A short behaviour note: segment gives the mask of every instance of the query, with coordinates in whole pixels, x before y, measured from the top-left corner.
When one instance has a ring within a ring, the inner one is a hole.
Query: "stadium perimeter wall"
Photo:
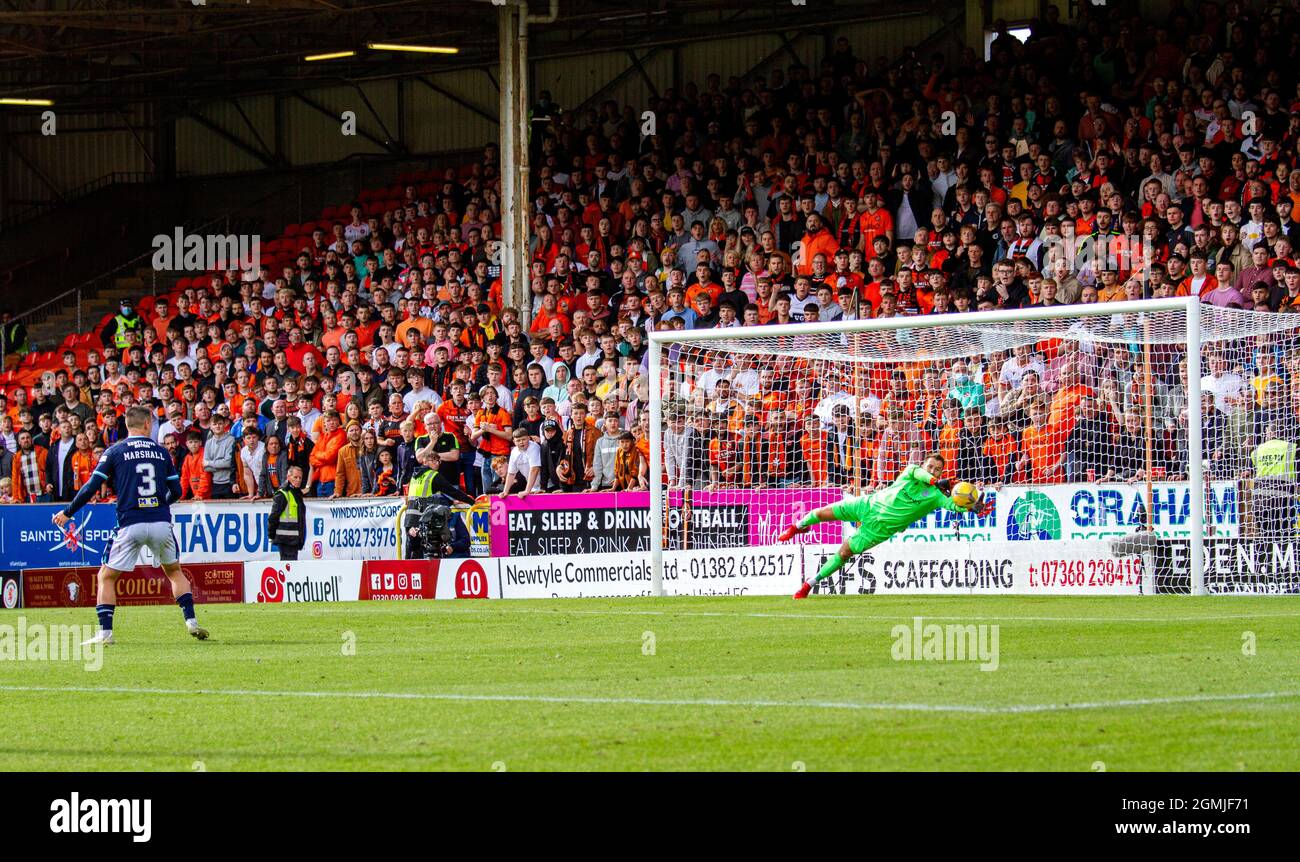
[[[491,501],[490,507],[457,507],[473,539],[469,560],[395,561],[398,497],[307,501],[307,543],[301,563],[280,564],[265,529],[269,506],[263,501],[184,503],[175,507],[176,533],[200,602],[347,600],[370,598],[524,598],[649,595],[649,492],[551,494]],[[991,492],[995,507],[986,518],[938,511],[854,562],[819,588],[835,593],[1130,594],[1152,591],[1148,560],[1112,556],[1106,539],[1134,533],[1145,521],[1145,486],[1123,484],[1007,486]],[[669,492],[664,584],[668,595],[788,594],[833,551],[852,526],[826,523],[791,544],[777,545],[775,536],[793,517],[841,498],[836,489]],[[57,505],[0,505],[0,606],[87,606],[93,602],[94,574],[115,521],[111,504],[95,504],[77,515],[74,531],[65,535],[49,523]],[[1252,583],[1251,591],[1294,592],[1300,563],[1298,542],[1257,542],[1243,534],[1237,484],[1219,481],[1209,487],[1207,571],[1212,591],[1230,592]],[[1186,533],[1190,494],[1185,483],[1156,483],[1153,492],[1154,529],[1177,546]],[[122,582],[123,603],[171,601],[161,570],[142,565]]]

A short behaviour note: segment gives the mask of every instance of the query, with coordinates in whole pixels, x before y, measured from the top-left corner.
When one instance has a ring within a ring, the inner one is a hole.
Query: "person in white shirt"
[[[370,228],[368,223],[362,221],[360,217],[361,213],[359,208],[354,206],[351,211],[352,216],[352,220],[344,229],[344,237],[349,245],[356,240],[365,240],[370,234]]]
[[[1000,375],[999,382],[1006,385],[1012,389],[1018,389],[1025,374],[1031,370],[1037,373],[1041,381],[1047,369],[1040,356],[1032,352],[1032,345],[1020,345],[1015,348],[1013,357],[1003,364]]]
[[[311,397],[304,394],[297,398],[298,409],[296,414],[299,418],[302,427],[314,441],[319,437],[319,430],[315,430],[316,421],[321,418],[322,413],[313,407]]]
[[[514,410],[512,391],[503,383],[504,371],[500,365],[495,363],[488,366],[486,370],[487,384],[495,389],[498,395],[498,405],[503,409],[509,412]]]
[[[543,369],[546,380],[548,384],[552,381],[555,361],[548,356],[546,341],[540,338],[535,338],[530,341],[529,347],[531,356],[528,365],[537,364]]]
[[[259,494],[258,482],[266,459],[266,446],[261,440],[261,435],[255,424],[243,428],[243,447],[239,451],[239,459],[242,465],[244,486],[247,492],[245,499],[255,499]]]
[[[684,488],[685,470],[688,442],[694,431],[687,426],[685,412],[680,408],[672,411],[668,417],[668,425],[663,434],[663,454],[667,488]]]
[[[532,440],[524,428],[516,428],[512,435],[514,445],[510,452],[506,475],[501,497],[505,498],[514,494],[522,499],[540,488],[542,454],[540,445]]]
[[[950,157],[946,154],[941,154],[936,157],[933,168],[929,171],[933,196],[933,203],[936,208],[944,208],[945,200],[948,189],[957,184],[959,180],[957,174],[952,168]]]
[[[383,324],[380,328],[379,334],[381,342],[379,347],[386,351],[390,362],[396,361],[397,351],[403,346],[395,338],[394,328],[389,324]]]
[[[1241,226],[1239,233],[1240,242],[1247,248],[1253,248],[1264,236],[1264,229],[1263,220],[1265,213],[1265,206],[1262,200],[1255,199],[1248,204],[1249,220]]]
[[[718,382],[722,380],[730,380],[732,375],[731,370],[727,368],[727,354],[723,351],[718,351],[713,354],[711,368],[699,376],[696,381],[696,386],[704,389],[707,396],[712,400]]]
[[[752,357],[743,354],[736,357],[735,369],[731,379],[733,394],[739,397],[751,397],[757,395],[759,391],[759,373],[753,368],[754,362]]]
[[[1227,358],[1220,353],[1213,353],[1208,362],[1210,373],[1202,378],[1202,391],[1213,395],[1216,410],[1228,416],[1246,412],[1249,402],[1248,385],[1244,378],[1230,370]]]
[[[414,406],[420,401],[427,401],[436,409],[444,401],[439,394],[425,383],[423,372],[419,369],[413,368],[408,368],[405,376],[408,384],[413,388],[403,396],[404,409],[408,414],[413,412]]]
[[[580,378],[585,368],[590,365],[597,366],[601,360],[602,356],[595,335],[588,330],[583,332],[579,339],[584,352],[577,357],[574,367],[574,376]]]
[[[793,292],[790,296],[790,314],[792,319],[797,322],[802,322],[805,310],[808,306],[817,304],[817,298],[813,292],[811,279],[806,276],[800,276],[795,279]]]
[[[178,365],[183,364],[188,364],[192,372],[197,367],[194,346],[186,341],[183,337],[178,337],[172,343],[173,355],[165,361],[168,366],[179,372]]]

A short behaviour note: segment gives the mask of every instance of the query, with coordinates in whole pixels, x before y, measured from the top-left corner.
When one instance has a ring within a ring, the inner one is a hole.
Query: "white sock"
[[[198,624],[196,619],[186,619],[185,622],[188,628],[193,629],[198,628]]]

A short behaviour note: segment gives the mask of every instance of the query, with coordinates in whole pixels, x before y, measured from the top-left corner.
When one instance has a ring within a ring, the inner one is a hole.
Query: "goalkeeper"
[[[887,487],[870,494],[817,509],[805,516],[798,524],[787,527],[778,538],[785,541],[819,523],[834,521],[859,522],[859,528],[824,565],[816,576],[803,582],[793,598],[801,599],[807,596],[815,583],[832,575],[854,557],[882,543],[940,507],[959,513],[974,510],[980,503],[981,493],[968,483],[957,483],[957,500],[953,500],[954,483],[942,477],[946,460],[936,452],[926,456],[922,466],[910,465]],[[991,501],[979,511],[984,516],[992,505]]]

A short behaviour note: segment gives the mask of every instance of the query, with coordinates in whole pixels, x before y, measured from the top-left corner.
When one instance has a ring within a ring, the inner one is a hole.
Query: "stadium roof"
[[[0,8],[0,96],[51,99],[64,108],[111,111],[132,103],[204,100],[408,76],[459,67],[487,66],[497,61],[496,9],[490,0],[215,0],[154,0],[140,3],[110,0],[54,0],[39,11]],[[712,27],[725,26],[728,36],[789,31],[856,20],[896,7],[927,5],[876,0],[808,0],[804,7],[786,3],[757,4],[750,0],[559,0],[558,23],[534,29],[532,59],[588,53],[594,45],[616,49],[697,40]],[[455,56],[417,55],[367,50],[367,42],[396,42],[455,46],[461,52]],[[355,50],[354,58],[305,63],[307,55]],[[548,11],[547,0],[532,0],[531,13],[540,16]]]

